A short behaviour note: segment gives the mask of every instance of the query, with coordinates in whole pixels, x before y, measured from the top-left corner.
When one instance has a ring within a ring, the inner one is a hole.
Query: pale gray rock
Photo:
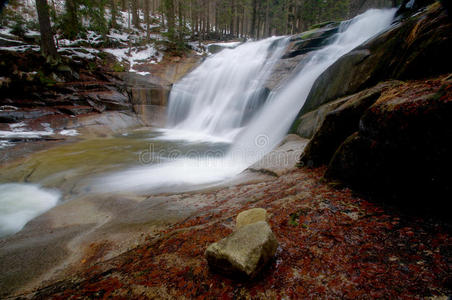
[[[206,255],[209,265],[212,270],[218,271],[227,275],[236,275],[240,277],[249,278],[255,277],[272,258],[275,254],[278,246],[278,243],[269,225],[265,221],[261,221],[241,227],[229,236],[216,243],[211,244],[206,251]]]

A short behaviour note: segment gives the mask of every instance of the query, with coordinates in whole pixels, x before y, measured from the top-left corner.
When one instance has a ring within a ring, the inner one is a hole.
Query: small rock
[[[0,87],[4,87],[2,86],[8,87],[11,82],[11,79],[7,77],[0,77]]]
[[[207,249],[205,254],[211,269],[229,275],[237,275],[243,278],[252,278],[256,276],[271,259],[275,255],[278,245],[278,243],[269,225],[263,221],[243,226],[227,237],[218,242],[211,244]]]
[[[57,68],[58,71],[60,72],[64,72],[72,74],[72,69],[67,65],[59,65]]]
[[[261,221],[266,221],[267,217],[267,213],[265,209],[261,208],[253,208],[255,209],[250,209],[242,212],[237,215],[236,222],[236,228],[238,229],[246,225],[255,223]]]

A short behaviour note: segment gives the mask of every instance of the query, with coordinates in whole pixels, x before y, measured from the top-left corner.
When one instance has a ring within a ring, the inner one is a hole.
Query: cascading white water
[[[230,142],[241,128],[248,114],[259,106],[263,91],[263,86],[270,74],[275,63],[281,56],[287,45],[286,39],[274,37],[257,42],[243,44],[234,49],[226,49],[215,55],[206,59],[201,65],[173,86],[169,99],[168,126],[171,130],[167,134],[168,138],[197,139],[205,139],[209,137],[214,140]]]
[[[283,47],[277,49],[276,53],[270,56],[270,61],[266,62],[268,50],[275,38],[246,44],[234,49],[224,50],[215,56],[206,60],[200,67],[174,87],[170,102],[169,126],[173,129],[166,133],[170,138],[189,139],[205,137],[210,141],[217,139],[221,140],[233,138],[230,148],[224,155],[216,159],[200,156],[193,158],[184,158],[165,163],[130,170],[102,179],[102,190],[116,191],[127,190],[145,190],[174,191],[174,186],[185,185],[185,190],[194,189],[198,185],[218,182],[235,176],[257,161],[274,148],[282,141],[305,101],[316,79],[330,66],[342,56],[390,26],[396,9],[377,10],[373,9],[341,25],[340,32],[336,35],[331,44],[311,54],[310,59],[287,84],[271,95],[264,105],[251,119],[244,128],[240,129],[245,107],[252,98],[252,94],[261,87],[275,60],[281,55]]]

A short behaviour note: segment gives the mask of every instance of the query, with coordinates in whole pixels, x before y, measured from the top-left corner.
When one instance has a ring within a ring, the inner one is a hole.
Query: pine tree
[[[132,17],[132,21],[134,26],[139,29],[141,28],[140,26],[140,22],[138,6],[138,0],[131,0]]]
[[[41,38],[41,54],[45,57],[47,61],[51,63],[55,63],[59,60],[53,37],[49,15],[49,8],[46,0],[36,0],[36,5],[38,16],[40,28]]]
[[[117,28],[117,19],[116,21],[117,15],[117,8],[115,0],[110,0],[111,17],[110,26],[113,28]]]
[[[66,0],[65,5],[65,14],[63,17],[63,31],[65,36],[69,39],[75,39],[79,33],[81,28],[78,15],[78,5],[79,7],[77,0]]]
[[[164,0],[164,8],[167,20],[167,23],[168,37],[171,41],[175,41],[176,37],[175,28],[175,15],[174,0]]]

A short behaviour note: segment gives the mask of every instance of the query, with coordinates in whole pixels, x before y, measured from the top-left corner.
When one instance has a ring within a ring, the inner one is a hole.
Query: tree
[[[149,44],[150,36],[150,4],[150,0],[144,0],[144,15],[146,26],[146,39]]]
[[[175,14],[174,1],[172,0],[164,0],[164,8],[167,19],[168,39],[169,37],[170,41],[174,41],[176,37],[175,30]]]
[[[36,6],[38,15],[41,37],[41,54],[45,57],[48,62],[52,63],[56,63],[58,60],[58,55],[53,37],[49,15],[49,10],[48,5],[46,0],[36,0]]]
[[[117,8],[115,0],[110,0],[111,16],[110,26],[113,28],[117,28],[117,19],[116,21],[117,13]]]
[[[257,9],[257,0],[253,0],[252,9],[252,13],[251,30],[250,34],[252,37],[256,37],[256,27]]]
[[[63,17],[63,31],[65,36],[69,39],[75,39],[80,31],[80,27],[81,28],[78,16],[78,4],[77,0],[66,0],[65,5],[65,14]]]
[[[138,0],[131,0],[132,19],[133,24],[136,28],[140,29],[140,21],[138,7]]]

